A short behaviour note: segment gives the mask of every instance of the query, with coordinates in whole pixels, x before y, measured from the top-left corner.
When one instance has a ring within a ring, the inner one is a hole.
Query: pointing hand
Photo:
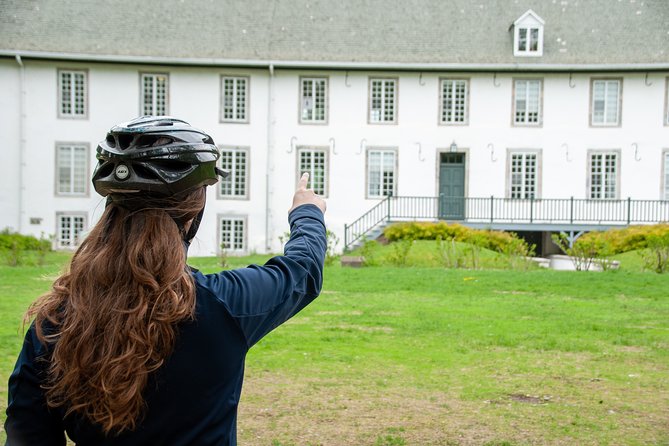
[[[327,206],[325,201],[320,196],[316,195],[312,189],[307,189],[307,185],[309,180],[309,173],[305,172],[301,177],[298,183],[293,199],[293,203],[290,212],[299,206],[306,204],[315,204],[324,214]]]

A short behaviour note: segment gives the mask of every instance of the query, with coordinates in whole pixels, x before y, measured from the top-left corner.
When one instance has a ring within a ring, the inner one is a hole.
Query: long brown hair
[[[65,407],[67,415],[75,413],[100,426],[106,434],[115,434],[135,428],[143,413],[145,403],[142,395],[149,374],[159,368],[174,348],[178,322],[193,318],[195,305],[194,283],[187,267],[182,234],[174,219],[188,223],[204,206],[204,187],[184,196],[147,201],[148,206],[137,210],[136,200],[128,209],[127,204],[112,202],[107,206],[100,220],[83,241],[71,260],[69,270],[56,279],[50,292],[40,297],[28,310],[27,317],[34,317],[37,335],[41,342],[53,346],[47,382],[45,386],[48,406]]]

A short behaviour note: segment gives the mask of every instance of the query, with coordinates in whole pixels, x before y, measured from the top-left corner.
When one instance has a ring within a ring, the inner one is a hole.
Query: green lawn
[[[598,273],[492,270],[449,270],[431,267],[378,267],[351,269],[336,266],[327,267],[323,295],[303,312],[263,340],[249,354],[239,419],[239,442],[243,445],[547,445],[669,445],[669,276],[631,270]],[[0,268],[0,391],[6,395],[6,382],[20,345],[20,323],[23,311],[33,298],[47,289],[59,265],[44,267]],[[216,270],[216,259],[193,259],[192,264],[207,272]],[[250,258],[228,260],[235,266],[245,265]],[[4,419],[5,397],[0,402]],[[258,256],[250,260],[258,262],[265,258]]]

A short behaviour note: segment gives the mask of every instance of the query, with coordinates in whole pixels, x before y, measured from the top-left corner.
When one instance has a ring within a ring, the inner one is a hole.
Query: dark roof
[[[669,0],[289,0],[0,0],[0,55],[24,52],[83,55],[116,59],[129,57],[179,59],[218,63],[224,60],[322,62],[345,65],[358,63],[425,64],[542,64],[555,65],[607,64],[669,64]],[[545,21],[544,56],[539,58],[513,57],[513,22],[530,8]]]

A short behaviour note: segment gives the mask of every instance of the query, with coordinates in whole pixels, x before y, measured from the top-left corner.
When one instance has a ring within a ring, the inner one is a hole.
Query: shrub
[[[436,223],[430,222],[414,222],[398,223],[387,227],[384,231],[384,235],[389,241],[406,240],[404,239],[417,240],[453,240],[470,244],[502,253],[508,250],[509,245],[516,243],[514,240],[521,240],[514,234],[502,231],[482,230],[472,229],[459,224],[449,224],[441,221]]]
[[[454,238],[450,238],[445,240],[440,237],[442,236],[437,236],[436,243],[437,259],[445,268],[462,268],[466,266],[466,260],[465,253],[459,247]]]
[[[604,237],[599,236],[593,237],[581,237],[576,240],[570,248],[568,238],[564,232],[559,234],[553,234],[551,237],[554,243],[571,258],[577,271],[586,271],[590,269],[591,265],[595,262],[601,266],[603,270],[608,269],[610,263],[605,259],[612,254],[611,243]]]
[[[23,263],[25,255],[29,251],[37,253],[37,263],[40,265],[44,264],[46,254],[52,250],[52,237],[45,237],[43,233],[39,239],[31,235],[25,235],[10,231],[9,229],[4,229],[0,234],[0,252],[4,258],[5,262],[8,266],[17,266]]]
[[[513,237],[511,241],[505,246],[502,252],[505,255],[509,262],[509,266],[513,269],[528,269],[532,262],[529,258],[534,256],[535,254],[536,245],[532,244],[528,244],[525,240],[515,237]]]
[[[648,248],[642,253],[644,268],[652,270],[658,273],[663,273],[669,271],[669,232],[661,235],[652,235],[646,238]]]
[[[339,242],[339,239],[334,232],[330,230],[326,230],[326,243],[327,249],[326,247],[325,265],[332,265],[337,257],[336,251],[336,247]]]
[[[51,240],[43,236],[39,239],[31,235],[25,235],[13,232],[6,228],[0,232],[0,250],[5,250],[18,249],[22,251],[30,251],[51,250]]]
[[[405,266],[407,263],[408,256],[414,241],[413,239],[403,239],[397,241],[392,245],[393,251],[389,254],[388,254],[387,258],[393,265],[398,266]]]
[[[365,239],[360,249],[362,257],[364,258],[364,266],[375,266],[379,264],[379,243],[374,240]]]
[[[606,231],[595,231],[585,234],[578,239],[586,241],[596,240],[600,243],[608,243],[612,255],[635,250],[645,249],[649,247],[649,240],[655,240],[663,237],[669,234],[669,224],[658,224],[656,225],[636,226],[620,229],[613,229]]]

